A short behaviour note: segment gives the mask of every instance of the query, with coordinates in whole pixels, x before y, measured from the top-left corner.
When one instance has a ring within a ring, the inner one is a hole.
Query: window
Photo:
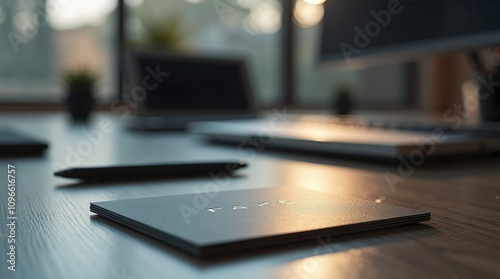
[[[172,0],[168,1],[158,0],[129,0],[125,2],[128,6],[126,25],[128,44],[133,46],[140,45],[163,44],[165,48],[178,49],[194,53],[216,52],[222,55],[240,56],[246,59],[256,96],[257,106],[269,106],[277,104],[280,100],[280,49],[281,5],[278,0]]]
[[[0,102],[37,102],[62,103],[65,95],[61,75],[64,70],[76,67],[84,67],[95,71],[100,77],[97,88],[98,102],[108,103],[117,98],[117,11],[118,0],[22,0],[14,1],[0,0],[0,36],[5,39],[0,41],[0,57]],[[162,44],[167,48],[175,48],[194,53],[215,52],[221,54],[237,55],[245,58],[250,71],[258,107],[267,107],[280,105],[283,99],[281,85],[282,33],[282,0],[123,0],[126,6],[125,21],[126,47],[144,46]],[[320,69],[317,64],[317,54],[320,35],[320,24],[323,14],[321,0],[297,0],[294,12],[296,39],[295,51],[296,67],[294,84],[296,91],[295,99],[298,106],[329,107],[334,89],[340,85],[352,86],[359,103],[373,103],[377,98],[366,93],[365,88],[373,88],[367,71],[355,72],[343,72]],[[392,95],[384,100],[384,105],[388,99],[393,99]]]
[[[64,98],[61,74],[67,69],[78,67],[84,67],[96,72],[100,78],[97,86],[98,100],[102,102],[115,97],[116,71],[114,52],[115,45],[116,13],[117,0],[89,0],[85,1],[69,0],[20,0],[14,1],[6,0],[0,2],[0,36],[5,39],[0,40],[1,47],[0,60],[0,102],[61,102]]]

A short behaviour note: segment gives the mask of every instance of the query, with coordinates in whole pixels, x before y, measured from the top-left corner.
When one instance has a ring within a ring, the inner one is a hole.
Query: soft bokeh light
[[[466,81],[462,85],[462,101],[464,105],[464,109],[468,116],[466,120],[470,123],[480,123],[479,100],[479,96],[477,80],[475,79],[471,79]]]
[[[244,29],[248,33],[252,35],[259,35],[260,33],[259,31],[253,22],[254,21],[250,21],[248,17],[244,19],[242,24]]]
[[[380,204],[381,203],[387,198],[384,197],[379,197],[381,198],[377,198],[375,201],[375,202]]]
[[[311,4],[303,0],[297,0],[296,4],[294,8],[294,17],[296,21],[300,26],[305,28],[314,26],[318,24],[322,19],[324,15],[324,9],[323,5],[317,4]],[[314,0],[307,0],[312,1]]]
[[[67,1],[47,0],[47,5],[51,7],[48,11],[50,25],[55,29],[61,30],[68,29],[72,29],[87,25],[98,26],[103,24],[111,12],[116,9],[118,0],[97,0],[75,1]]]
[[[247,18],[243,22],[245,30],[246,30],[251,34],[257,35],[260,34],[271,34],[276,32],[280,29],[281,25],[281,18],[282,14],[281,7],[275,0],[266,0],[268,1],[263,1],[258,4],[253,6]]]
[[[13,20],[14,28],[24,36],[24,37],[29,38],[33,37],[38,32],[38,28],[37,27],[32,20],[33,16],[33,14],[26,12],[19,12],[14,16]]]
[[[325,3],[326,0],[303,0],[306,2],[313,5],[317,5]]]

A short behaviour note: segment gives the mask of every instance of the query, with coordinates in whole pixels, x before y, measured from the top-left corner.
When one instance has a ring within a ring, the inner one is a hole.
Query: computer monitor
[[[411,59],[420,54],[469,49],[487,46],[500,45],[500,1],[496,0],[379,0],[372,1],[360,0],[327,0],[324,5],[325,11],[322,27],[322,36],[320,54],[320,61],[357,67],[397,60],[402,61]]]

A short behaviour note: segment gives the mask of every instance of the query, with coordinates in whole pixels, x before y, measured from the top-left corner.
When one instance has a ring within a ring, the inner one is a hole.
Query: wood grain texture
[[[6,270],[6,239],[1,237],[0,278],[235,278],[496,278],[500,277],[500,159],[476,160],[472,162],[455,162],[419,167],[410,177],[390,188],[383,174],[388,171],[397,173],[397,166],[341,160],[313,155],[266,151],[251,154],[243,152],[234,146],[211,145],[194,136],[177,133],[138,133],[125,130],[121,118],[107,114],[98,114],[88,126],[74,126],[60,113],[19,114],[0,114],[0,126],[9,125],[49,141],[50,149],[44,157],[32,158],[0,158],[1,234],[5,236],[7,186],[6,177],[7,164],[15,164],[17,171],[17,252],[16,273]],[[251,166],[232,179],[226,190],[263,187],[301,187],[430,211],[433,219],[425,224],[335,238],[324,237],[315,241],[270,248],[209,260],[198,260],[140,234],[91,214],[88,203],[95,201],[199,192],[213,180],[204,178],[86,184],[55,178],[51,173],[61,166],[168,162],[239,158],[247,160]],[[102,135],[80,159],[69,160],[68,155],[85,141],[90,142],[89,134],[107,121],[112,121],[113,131]]]

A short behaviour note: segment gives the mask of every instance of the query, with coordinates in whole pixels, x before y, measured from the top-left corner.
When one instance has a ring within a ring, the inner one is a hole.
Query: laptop
[[[21,156],[40,155],[48,148],[48,144],[42,141],[9,128],[0,128],[0,156]]]
[[[185,129],[187,123],[198,120],[243,119],[256,117],[252,96],[252,90],[244,61],[239,58],[232,58],[210,55],[192,55],[166,52],[162,51],[136,51],[129,51],[126,91],[123,97],[125,103],[134,110],[128,119],[127,128],[142,130],[170,130]]]
[[[196,194],[157,197],[99,202],[90,203],[90,211],[96,213],[100,216],[140,232],[197,257],[209,257],[270,246],[303,241],[329,235],[343,235],[416,223],[430,220],[431,214],[425,211],[389,205],[348,197],[337,196],[299,188],[274,187],[270,188],[252,189],[220,192],[215,196],[204,198],[206,202],[198,203]]]
[[[405,161],[415,165],[419,165],[428,160],[445,159],[467,156],[489,155],[500,152],[500,128],[496,122],[489,126],[465,126],[457,129],[443,122],[429,121],[415,121],[379,119],[368,117],[345,117],[302,115],[290,115],[276,110],[268,116],[257,120],[211,121],[190,123],[188,130],[192,133],[200,135],[211,141],[234,144],[243,151],[250,149],[261,151],[266,148],[310,152],[347,157],[394,161]]]

